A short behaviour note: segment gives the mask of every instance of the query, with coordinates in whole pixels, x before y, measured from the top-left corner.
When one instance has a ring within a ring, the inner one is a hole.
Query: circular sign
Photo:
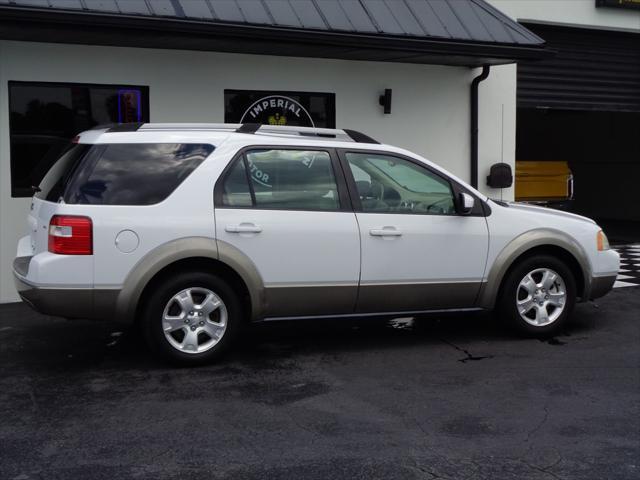
[[[309,113],[299,102],[289,97],[278,95],[270,95],[262,98],[256,101],[245,111],[240,120],[240,123],[257,123],[269,125],[285,125],[311,127],[316,127]]]

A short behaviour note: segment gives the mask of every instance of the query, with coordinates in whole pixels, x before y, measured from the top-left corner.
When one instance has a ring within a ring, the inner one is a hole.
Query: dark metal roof
[[[413,63],[439,63],[474,66],[486,63],[509,63],[524,58],[538,58],[546,53],[543,40],[482,0],[58,0],[0,0],[0,38],[28,37],[32,40],[55,41],[73,41],[74,37],[55,30],[76,30],[76,43],[121,44],[124,40],[107,42],[108,31],[146,31],[147,35],[138,46],[172,47],[165,41],[175,33],[195,35],[191,40],[183,38],[173,48],[183,48],[370,60],[397,61]],[[20,34],[21,26],[48,38],[35,38],[24,31]],[[92,37],[82,30],[90,25],[97,27]],[[148,34],[155,30],[163,33],[154,41]],[[219,42],[221,37],[234,37],[232,42]],[[216,38],[216,42],[209,44],[206,39]],[[56,26],[47,31],[47,24]],[[304,45],[290,45],[294,41]]]

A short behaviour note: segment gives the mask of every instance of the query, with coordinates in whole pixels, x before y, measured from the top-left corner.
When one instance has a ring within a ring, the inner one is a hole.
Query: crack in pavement
[[[35,413],[38,411],[38,406],[36,398],[33,387],[29,386],[28,388],[29,388],[28,394],[31,400],[32,412]]]
[[[527,438],[526,436],[525,442],[528,443],[533,435],[538,432],[547,421],[549,415],[548,404],[545,404],[543,408],[544,412],[544,416],[542,420],[532,429],[527,433]]]
[[[467,356],[461,359],[457,360],[462,363],[466,363],[469,361],[477,361],[485,359],[490,359],[495,357],[493,355],[477,356],[473,355],[467,350],[457,345],[442,338],[439,339],[439,340],[455,349],[460,352],[461,352]]]
[[[546,474],[544,475],[549,475],[553,478],[559,480],[562,478],[551,472],[547,470],[555,466],[561,461],[562,457],[560,457],[555,463],[549,466],[545,467],[539,467],[536,465],[531,464],[528,462],[524,460],[520,459],[520,462],[532,469],[540,472]]]
[[[416,462],[414,460],[414,464],[413,466],[409,465],[409,468],[413,468],[421,472],[422,473],[430,475],[430,478],[434,479],[451,480],[451,478],[447,476],[445,477],[439,475],[423,467]]]

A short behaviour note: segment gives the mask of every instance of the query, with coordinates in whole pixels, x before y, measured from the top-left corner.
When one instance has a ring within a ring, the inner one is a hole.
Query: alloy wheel
[[[202,353],[214,347],[222,338],[226,330],[228,317],[226,306],[220,297],[210,289],[199,287],[191,287],[176,293],[167,303],[163,311],[162,324],[165,338],[172,347],[182,352],[190,354]]]
[[[518,312],[522,319],[532,326],[541,327],[549,325],[557,320],[562,313],[567,302],[567,291],[565,283],[561,276],[553,270],[548,268],[538,268],[528,273],[520,282],[516,291],[516,304]]]

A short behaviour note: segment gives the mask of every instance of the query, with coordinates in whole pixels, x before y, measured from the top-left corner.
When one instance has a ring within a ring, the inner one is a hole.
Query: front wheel
[[[576,288],[574,276],[565,263],[555,257],[546,255],[536,255],[526,259],[517,265],[510,271],[505,280],[499,298],[498,307],[501,317],[517,330],[527,335],[538,336],[548,336],[558,333],[566,322],[576,302]]]
[[[241,321],[241,308],[237,296],[225,281],[214,275],[196,272],[186,272],[166,280],[149,298],[144,310],[144,330],[147,341],[152,349],[166,359],[178,364],[191,365],[206,363],[221,355],[228,347],[235,335]]]

